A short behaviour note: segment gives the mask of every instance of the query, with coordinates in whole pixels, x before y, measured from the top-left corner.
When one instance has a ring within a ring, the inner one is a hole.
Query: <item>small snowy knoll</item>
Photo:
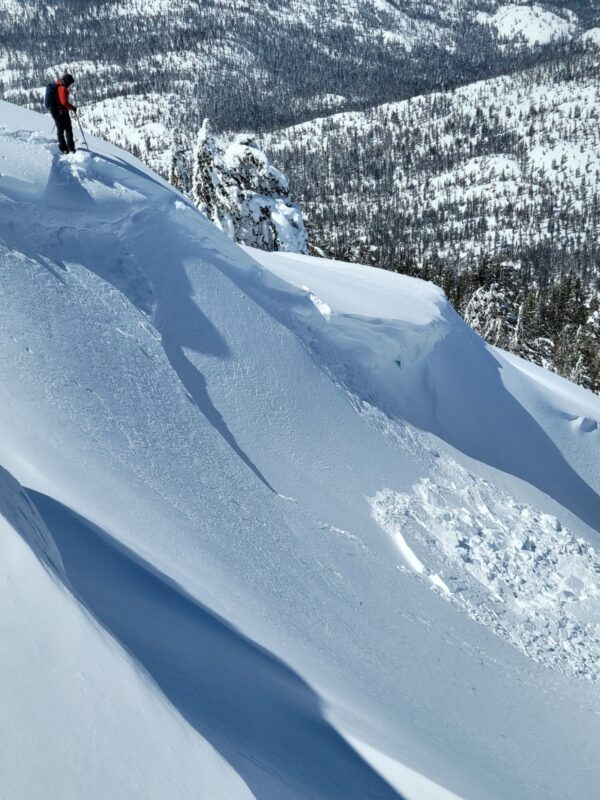
[[[600,28],[596,27],[588,30],[581,36],[581,40],[585,43],[590,46],[600,46]]]
[[[20,556],[2,560],[2,641],[8,655],[0,665],[5,739],[12,755],[0,783],[9,797],[219,797],[270,800],[387,800],[453,796],[478,799],[595,797],[600,765],[590,742],[600,737],[593,635],[599,524],[598,398],[485,345],[454,313],[439,290],[414,279],[298,255],[245,250],[232,243],[183,196],[123,151],[95,139],[73,158],[57,156],[49,119],[0,102],[0,463],[26,491],[5,478],[11,505],[2,533]],[[532,576],[530,564],[525,534],[543,558]]]
[[[478,21],[491,25],[497,32],[500,39],[512,41],[521,40],[528,45],[544,45],[561,38],[571,38],[577,30],[578,24],[576,15],[572,12],[566,11],[560,16],[539,5],[522,5],[511,4],[502,6],[493,14],[481,12],[477,15]]]

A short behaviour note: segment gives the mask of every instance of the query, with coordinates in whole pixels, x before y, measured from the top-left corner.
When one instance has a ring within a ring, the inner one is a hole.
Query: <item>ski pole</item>
[[[75,114],[82,136],[87,150],[88,149],[89,151],[89,147],[80,121],[79,116],[77,112],[75,112]]]

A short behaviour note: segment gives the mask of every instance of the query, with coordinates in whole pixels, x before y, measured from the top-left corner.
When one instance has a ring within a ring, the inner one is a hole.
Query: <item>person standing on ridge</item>
[[[74,153],[76,150],[74,142],[71,120],[69,111],[76,112],[76,107],[69,102],[69,91],[74,82],[73,76],[67,73],[61,78],[57,79],[53,86],[48,87],[53,89],[47,103],[56,125],[59,149],[63,153]]]

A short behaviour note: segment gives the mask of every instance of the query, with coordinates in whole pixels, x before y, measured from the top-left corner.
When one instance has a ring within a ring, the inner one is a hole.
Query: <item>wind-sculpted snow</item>
[[[555,517],[523,504],[451,461],[442,461],[439,473],[416,484],[409,495],[382,489],[372,500],[373,513],[378,522],[404,549],[408,538],[424,564],[417,571],[431,577],[436,574],[443,594],[465,610],[473,619],[489,627],[534,660],[572,675],[597,681],[600,676],[600,555],[588,542],[574,537]]]
[[[0,693],[3,720],[0,729],[0,745],[3,754],[0,793],[7,798],[59,797],[68,800],[85,798],[200,797],[215,800],[251,800],[252,794],[225,761],[175,713],[147,675],[95,620],[69,590],[60,553],[31,497],[6,470],[0,468],[0,635],[2,650]]]
[[[371,499],[384,489],[404,498],[444,477],[463,487],[447,490],[479,525],[478,490],[498,517],[499,539],[531,507],[535,541],[559,567],[587,582],[583,568],[572,569],[579,539],[598,552],[598,398],[487,346],[453,312],[439,288],[392,273],[297,255],[244,250],[227,239],[186,199],[130,155],[90,136],[90,151],[59,157],[48,119],[0,102],[0,462],[26,490],[16,490],[17,505],[34,525],[9,529],[20,556],[0,561],[2,601],[0,688],[11,781],[0,793],[31,800],[48,795],[71,798],[249,797],[265,800],[415,800],[438,791],[481,800],[594,798],[600,766],[588,743],[600,735],[596,685],[513,647],[524,619],[505,619],[508,634],[500,636],[440,594],[455,591],[442,547],[425,551],[408,530],[403,551],[373,517]],[[550,619],[562,625],[564,607],[549,601]],[[441,501],[433,491],[425,499],[435,520]],[[544,527],[550,517],[559,519],[568,535]],[[53,557],[40,564],[28,543]],[[547,594],[557,585],[549,572],[544,579]],[[485,486],[503,501],[492,507]],[[473,592],[485,590],[465,571]],[[526,618],[532,637],[539,619]]]
[[[0,517],[5,527],[17,531],[42,563],[58,574],[65,575],[60,554],[40,514],[25,491],[12,476],[0,466]]]
[[[405,421],[437,436],[478,461],[513,474],[555,498],[595,530],[600,532],[599,476],[593,467],[591,486],[570,463],[581,446],[573,440],[562,451],[556,442],[555,419],[530,414],[527,402],[517,398],[504,386],[512,372],[504,367],[503,358],[468,329],[444,299],[442,291],[436,287],[405,276],[398,276],[385,271],[353,265],[346,267],[346,284],[341,288],[337,280],[343,263],[301,256],[253,252],[256,258],[279,277],[300,286],[314,305],[316,297],[322,313],[316,325],[301,306],[298,315],[305,336],[336,377],[363,401],[376,405],[393,418]],[[590,394],[593,408],[598,400]],[[322,314],[323,303],[328,313]]]

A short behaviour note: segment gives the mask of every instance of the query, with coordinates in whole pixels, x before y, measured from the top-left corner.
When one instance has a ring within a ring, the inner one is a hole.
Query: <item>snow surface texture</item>
[[[291,254],[243,250],[227,239],[184,198],[123,151],[90,137],[92,151],[59,158],[48,119],[0,102],[0,465],[15,478],[3,477],[0,497],[12,497],[1,534],[18,555],[0,561],[3,658],[0,667],[3,748],[2,791],[12,797],[202,797],[351,800],[406,798],[594,798],[600,777],[596,748],[600,727],[597,685],[574,674],[591,661],[594,640],[578,641],[569,625],[594,625],[594,567],[599,546],[598,397],[485,345],[454,313],[437,288],[403,276]],[[534,597],[518,582],[528,567],[509,542],[516,524],[557,567],[543,563]],[[460,525],[474,564],[456,556],[452,535]],[[501,617],[502,628],[470,610],[481,599]],[[487,550],[505,582],[473,566]],[[538,636],[545,591],[552,640]],[[492,525],[485,507],[493,509],[502,563],[491,547]],[[523,653],[525,634],[536,646]],[[399,524],[398,503],[409,511]]]
[[[375,519],[405,547],[408,530],[430,558],[425,557],[426,567],[417,559],[417,571],[428,575],[446,594],[467,610],[470,615],[513,643],[526,654],[540,662],[597,681],[600,668],[600,557],[587,542],[573,537],[554,516],[542,513],[525,504],[521,504],[465,470],[456,463],[447,462],[440,477],[422,479],[410,495],[383,491],[372,500]],[[435,565],[436,573],[431,573],[431,564]]]
[[[600,675],[600,554],[587,542],[574,536],[553,516],[521,502],[463,468],[451,458],[439,458],[432,474],[412,487],[412,492],[403,494],[384,489],[371,499],[374,517],[395,539],[409,565],[476,619],[541,663],[595,681]],[[441,289],[405,279],[401,285],[401,296],[390,291],[386,298],[378,297],[377,273],[360,266],[295,260],[274,270],[283,278],[303,285],[314,305],[328,321],[342,346],[347,349],[351,334],[359,331],[362,348],[371,343],[371,353],[361,353],[361,361],[375,374],[381,365],[395,361],[404,370],[422,360],[447,334],[447,321],[440,312]],[[373,337],[357,327],[357,316],[375,321],[377,312],[387,320],[388,331],[378,319]],[[407,324],[414,326],[427,325],[427,342],[413,332],[405,342],[399,329]],[[583,432],[597,433],[597,420],[582,416],[579,427]],[[351,293],[344,292],[342,273],[354,285]],[[402,307],[402,325],[394,327],[393,319]],[[417,553],[408,542],[408,533],[418,544]],[[588,498],[597,510],[597,496]],[[392,341],[396,351],[385,348]]]

